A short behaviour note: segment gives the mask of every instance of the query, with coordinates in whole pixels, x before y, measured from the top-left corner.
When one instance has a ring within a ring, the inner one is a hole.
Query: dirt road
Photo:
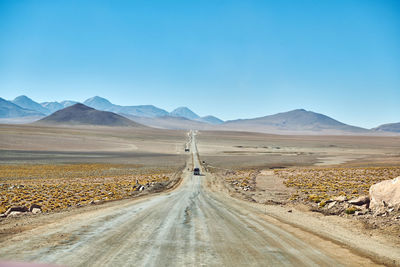
[[[204,172],[202,176],[194,176],[191,171],[185,170],[184,179],[180,187],[174,191],[143,199],[66,218],[43,227],[22,233],[0,244],[0,258],[11,260],[46,262],[69,266],[224,266],[306,266],[375,265],[372,261],[357,255],[331,242],[327,242],[323,249],[314,245],[309,233],[302,233],[307,238],[302,238],[278,226],[258,213],[253,213],[251,208],[244,202],[233,202],[207,189],[204,181],[209,178]],[[201,167],[197,155],[195,135],[193,135],[190,143],[193,160],[189,160],[188,167]]]

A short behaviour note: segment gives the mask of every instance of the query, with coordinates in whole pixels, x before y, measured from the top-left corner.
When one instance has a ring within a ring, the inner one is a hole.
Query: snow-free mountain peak
[[[0,98],[0,118],[12,118],[25,117],[44,116],[44,114],[37,111],[32,110],[23,108],[18,105],[17,105],[10,101],[8,101],[2,98]]]
[[[171,112],[170,113],[171,116],[178,117],[183,117],[188,119],[195,120],[200,118],[200,116],[193,112],[193,111],[186,107],[179,107],[177,108]]]
[[[28,97],[24,95],[22,95],[17,97],[11,102],[23,108],[36,111],[45,114],[49,114],[52,112],[38,103],[34,101]]]
[[[216,125],[221,124],[224,122],[224,121],[214,116],[210,115],[206,116],[205,116],[198,119],[196,120],[201,121],[207,123]]]
[[[104,98],[98,96],[94,96],[94,97],[88,99],[83,102],[84,105],[100,110],[110,110],[116,105],[114,105],[108,100]]]

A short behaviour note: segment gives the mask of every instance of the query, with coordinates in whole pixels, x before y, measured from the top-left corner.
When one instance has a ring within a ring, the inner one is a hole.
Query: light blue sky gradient
[[[24,93],[38,102],[71,99],[82,101],[94,95],[102,96],[117,104],[126,105],[153,104],[169,111],[179,106],[187,106],[201,115],[213,114],[223,119],[250,118],[300,108],[322,113],[346,123],[369,128],[384,123],[400,121],[400,1],[369,0],[293,1],[84,1],[30,1],[0,0],[0,96],[9,100]]]

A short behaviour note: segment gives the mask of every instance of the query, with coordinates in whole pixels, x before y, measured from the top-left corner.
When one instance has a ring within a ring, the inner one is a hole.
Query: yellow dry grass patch
[[[301,199],[306,201],[319,203],[319,202],[338,196],[344,196],[348,199],[368,194],[370,186],[381,181],[394,178],[400,175],[400,167],[371,167],[367,168],[312,168],[275,170],[275,176],[276,175],[284,179],[284,184],[289,187],[293,187],[297,189],[297,192],[291,196],[291,200]]]
[[[255,179],[257,175],[258,172],[255,170],[238,170],[233,173],[229,175],[225,175],[224,177],[226,182],[234,186],[234,187],[243,189],[244,188],[249,187],[251,188],[255,186]]]
[[[28,206],[34,203],[42,206],[42,210],[46,211],[62,209],[72,206],[87,205],[92,201],[99,200],[106,201],[127,198],[137,191],[140,185],[149,185],[153,183],[169,181],[173,174],[173,170],[142,169],[136,165],[106,164],[66,164],[64,165],[0,165],[0,213],[4,212],[8,208],[13,205],[23,205]]]

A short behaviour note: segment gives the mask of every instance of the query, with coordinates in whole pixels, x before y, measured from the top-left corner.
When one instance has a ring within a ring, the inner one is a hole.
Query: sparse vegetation
[[[234,188],[246,191],[253,190],[255,187],[255,179],[258,172],[254,170],[239,170],[231,173],[227,173],[224,177],[225,177],[226,182],[233,186]]]
[[[284,179],[284,184],[289,187],[294,187],[298,191],[291,196],[290,200],[303,200],[316,203],[324,203],[319,206],[323,207],[326,203],[325,200],[331,199],[336,197],[343,196],[347,199],[355,198],[361,195],[367,195],[369,190],[370,186],[381,181],[394,178],[400,175],[400,167],[371,167],[367,168],[306,168],[302,169],[296,168],[291,169],[275,170],[275,174]]]
[[[28,206],[32,204],[39,204],[44,212],[47,211],[63,209],[73,206],[80,206],[99,201],[106,201],[126,198],[133,195],[138,191],[157,183],[169,181],[173,174],[172,169],[166,172],[155,169],[143,169],[136,165],[104,164],[67,164],[65,165],[0,165],[0,213],[2,213],[10,207],[14,205],[21,205]]]
[[[350,207],[346,209],[345,212],[347,214],[354,214],[357,209],[354,207]]]

